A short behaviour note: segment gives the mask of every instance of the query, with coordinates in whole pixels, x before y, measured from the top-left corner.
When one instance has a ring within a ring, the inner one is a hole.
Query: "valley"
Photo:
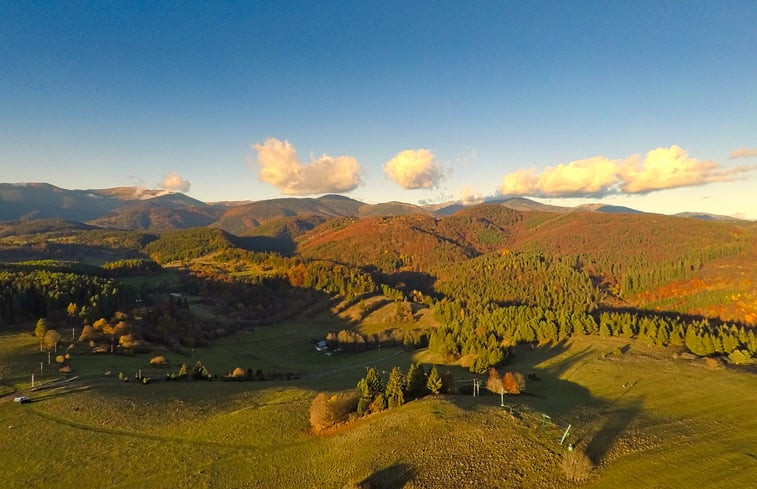
[[[718,487],[749,486],[754,472],[757,447],[755,356],[756,230],[753,223],[712,221],[658,215],[513,209],[497,203],[468,207],[447,216],[430,212],[374,216],[346,207],[301,216],[281,215],[278,204],[260,203],[263,214],[239,222],[258,222],[265,235],[236,235],[213,226],[172,229],[111,228],[54,218],[0,223],[0,420],[8,452],[0,476],[11,487],[74,485],[78,487],[314,487],[435,488],[458,487]],[[445,380],[441,393],[412,393],[406,383],[401,404],[383,408],[373,393],[357,411],[354,406],[321,431],[311,426],[316,396],[359,396],[358,382],[374,368],[384,389],[395,366],[407,375],[413,365],[437,369]],[[492,371],[516,373],[525,379],[519,394],[486,390]],[[564,466],[569,446],[591,465],[573,476]],[[22,405],[12,399],[24,395],[33,401]]]

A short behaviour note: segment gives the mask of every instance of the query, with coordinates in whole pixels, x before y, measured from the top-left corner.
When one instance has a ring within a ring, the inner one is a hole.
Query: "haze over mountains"
[[[250,202],[225,202],[205,203],[180,193],[136,187],[119,187],[107,189],[70,190],[45,183],[32,183],[18,184],[0,183],[0,221],[53,218],[84,223],[102,228],[152,230],[180,229],[203,226],[217,227],[236,235],[261,234],[275,234],[285,228],[290,230],[285,234],[297,234],[315,227],[328,219],[336,217],[373,217],[424,214],[440,217],[450,215],[466,207],[461,202],[451,202],[421,206],[399,202],[368,204],[340,195],[326,195],[316,198],[282,198]],[[505,198],[487,202],[518,210],[552,212],[584,212],[638,214],[642,211],[625,207],[602,204],[587,204],[573,208],[545,204],[524,198]],[[688,212],[677,215],[710,220],[737,220],[730,217],[702,213]],[[276,230],[265,229],[275,223]]]

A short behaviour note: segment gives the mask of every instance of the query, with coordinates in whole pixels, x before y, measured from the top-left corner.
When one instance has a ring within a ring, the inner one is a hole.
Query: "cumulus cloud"
[[[162,189],[176,192],[180,192],[185,193],[189,191],[191,185],[189,181],[181,177],[177,172],[171,172],[163,176],[165,177],[157,184]]]
[[[460,200],[461,204],[465,206],[479,204],[483,202],[484,198],[482,194],[477,192],[470,186],[466,185],[461,189],[460,196]]]
[[[384,165],[384,172],[386,176],[405,189],[427,189],[437,187],[444,179],[444,174],[442,168],[431,151],[424,149],[418,149],[416,150],[406,150],[402,151],[396,155]]]
[[[744,167],[726,168],[713,161],[704,161],[691,158],[683,148],[675,145],[667,148],[657,148],[648,152],[643,158],[639,155],[633,155],[623,160],[615,160],[600,156],[545,168],[539,175],[535,169],[520,170],[506,175],[499,189],[499,194],[510,195],[528,195],[542,197],[600,197],[619,192],[633,194],[680,187],[703,185],[709,183],[731,181],[735,179],[741,174],[754,170],[756,167]]]
[[[681,187],[702,185],[709,183],[729,181],[733,180],[738,173],[743,173],[743,168],[726,169],[714,161],[703,161],[691,158],[683,148],[674,145],[668,148],[657,148],[648,152],[643,160],[636,156],[629,158],[625,164],[621,165],[620,173],[623,181],[620,189],[628,193],[644,193],[657,190]]]
[[[295,148],[287,141],[281,141],[275,138],[269,138],[264,143],[251,145],[257,153],[257,159],[261,167],[259,175],[260,180],[275,186],[285,195],[302,195],[349,192],[362,184],[361,169],[357,160],[349,156],[343,156],[333,157],[325,154],[303,165],[298,158]]]
[[[742,158],[746,158],[757,157],[757,149],[739,148],[730,152],[729,158],[731,159]]]

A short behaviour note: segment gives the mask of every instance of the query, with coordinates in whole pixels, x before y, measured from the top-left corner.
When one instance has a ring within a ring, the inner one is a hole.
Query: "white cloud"
[[[510,195],[528,195],[542,197],[599,197],[618,192],[630,194],[646,193],[658,190],[701,185],[735,180],[741,174],[754,170],[756,167],[744,167],[726,168],[713,161],[703,161],[691,158],[683,148],[675,145],[666,148],[657,148],[648,152],[643,159],[638,155],[634,155],[624,160],[615,160],[600,156],[545,168],[540,175],[534,169],[520,170],[506,175],[499,189],[499,194]]]
[[[386,176],[405,189],[436,188],[444,179],[444,174],[440,165],[431,151],[424,149],[406,150],[402,151],[396,155],[384,165],[384,172]]]
[[[170,172],[164,176],[162,180],[157,184],[160,188],[171,191],[180,192],[185,193],[189,191],[191,185],[189,181],[181,177],[178,173],[174,172]]]
[[[460,196],[460,202],[465,206],[478,204],[483,202],[484,198],[482,194],[476,191],[470,186],[466,185],[461,189]]]
[[[257,159],[261,167],[259,175],[260,180],[275,186],[285,195],[302,195],[349,192],[362,184],[361,171],[360,165],[355,158],[348,156],[333,157],[328,155],[323,155],[316,159],[311,159],[305,166],[300,162],[295,149],[288,141],[281,141],[275,138],[269,138],[264,143],[251,145],[257,153]]]
[[[657,148],[648,152],[643,161],[637,156],[629,158],[625,164],[621,165],[620,172],[623,182],[621,186],[621,190],[628,193],[643,193],[657,190],[700,185],[733,180],[739,169],[727,169],[712,161],[702,161],[689,157],[687,152],[681,147],[674,145],[668,148]]]
[[[757,149],[739,148],[730,152],[729,158],[731,159],[742,158],[746,158],[757,157]]]

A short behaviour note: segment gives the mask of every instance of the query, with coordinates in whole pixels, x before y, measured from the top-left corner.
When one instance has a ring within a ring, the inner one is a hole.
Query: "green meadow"
[[[381,488],[516,487],[540,488],[578,486],[565,480],[560,464],[569,443],[587,452],[596,466],[584,487],[750,487],[757,467],[757,422],[752,411],[757,399],[757,381],[752,373],[731,370],[713,361],[674,359],[672,352],[639,342],[587,337],[538,348],[518,347],[504,368],[534,375],[520,396],[505,396],[506,409],[500,406],[500,395],[451,394],[412,401],[403,406],[349,422],[325,434],[315,435],[309,431],[309,404],[319,391],[337,392],[351,390],[369,365],[384,371],[430,357],[427,352],[388,348],[326,356],[314,350],[312,342],[331,329],[327,318],[315,316],[240,332],[216,341],[211,347],[175,352],[167,350],[132,356],[73,353],[70,363],[81,378],[63,387],[30,392],[26,373],[42,362],[37,341],[26,332],[6,334],[0,340],[0,363],[3,393],[14,392],[0,399],[0,432],[6,449],[0,469],[3,487],[162,488],[189,487],[340,488],[349,482],[367,482]],[[141,368],[144,375],[160,378],[183,362],[190,365],[199,360],[220,376],[236,367],[274,373],[293,373],[290,379],[230,383],[220,380],[141,383],[118,381],[118,371],[132,377]],[[453,373],[456,389],[468,392],[476,376],[457,366],[441,366]],[[170,361],[167,368],[150,368],[149,359],[159,352]],[[21,406],[11,400],[22,391],[35,401]],[[563,446],[558,443],[569,424],[571,428]],[[553,424],[543,422],[546,413]]]

